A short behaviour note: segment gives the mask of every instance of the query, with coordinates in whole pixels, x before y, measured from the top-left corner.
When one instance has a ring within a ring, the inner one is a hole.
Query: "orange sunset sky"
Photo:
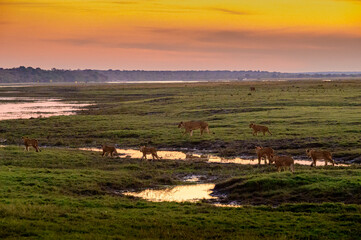
[[[31,0],[0,0],[0,67],[5,68],[28,66],[45,68],[88,69],[199,70],[262,70],[291,72],[314,71],[361,71],[361,0],[204,0],[196,1],[184,0],[180,1],[162,0],[129,0],[121,1],[113,0],[53,1]]]

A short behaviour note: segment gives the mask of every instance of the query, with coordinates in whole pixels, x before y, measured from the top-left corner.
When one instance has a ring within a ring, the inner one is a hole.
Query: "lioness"
[[[195,130],[200,129],[201,135],[202,135],[205,130],[208,134],[210,132],[209,130],[208,123],[204,121],[193,121],[183,122],[183,121],[178,124],[178,128],[184,128],[185,130],[183,134],[189,133],[191,137],[193,134],[193,130]]]
[[[264,136],[266,132],[267,132],[272,135],[273,134],[269,131],[268,127],[260,125],[257,125],[252,123],[249,125],[250,126],[248,127],[253,129],[253,135],[257,135],[258,132],[262,132],[263,134]]]
[[[267,163],[267,157],[270,165],[270,160],[271,154],[274,154],[274,150],[273,149],[269,147],[265,147],[263,148],[259,146],[258,145],[255,149],[258,157],[258,164],[262,163],[261,162],[261,160],[263,157],[266,165]]]
[[[115,154],[117,154],[116,148],[113,146],[102,145],[102,149],[103,151],[102,156],[110,156],[108,155],[113,156]]]
[[[153,147],[151,147],[141,146],[140,148],[140,152],[144,153],[143,154],[142,158],[141,159],[141,160],[144,159],[148,160],[147,159],[146,155],[148,154],[152,154],[152,159],[157,158],[158,161],[159,159],[159,158],[157,154],[157,149]]]
[[[34,139],[31,139],[27,137],[22,137],[22,139],[23,139],[26,151],[29,151],[29,146],[33,146],[31,147],[35,148],[36,152],[40,152],[41,151],[38,145],[38,140]]]
[[[311,166],[316,166],[316,163],[317,159],[320,160],[322,159],[325,160],[325,166],[327,166],[327,163],[330,162],[331,162],[334,167],[334,165],[335,163],[330,152],[328,151],[320,150],[308,149],[307,148],[306,153],[311,158],[313,162],[312,162]]]
[[[288,168],[289,168],[292,173],[294,173],[294,160],[292,157],[288,156],[276,156],[273,154],[272,153],[270,159],[270,163],[271,163],[275,162],[276,168],[277,166],[277,171],[280,172],[282,167],[285,171],[287,167]]]

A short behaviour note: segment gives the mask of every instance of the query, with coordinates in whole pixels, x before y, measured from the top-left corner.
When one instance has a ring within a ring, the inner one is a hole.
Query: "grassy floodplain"
[[[0,137],[8,139],[5,147],[0,148],[0,238],[61,239],[75,239],[79,238],[98,239],[114,238],[123,239],[261,239],[357,239],[361,233],[361,207],[360,203],[361,181],[361,168],[357,165],[349,167],[322,167],[296,166],[296,173],[276,173],[272,166],[257,166],[161,160],[152,163],[133,159],[102,158],[98,152],[78,151],[75,147],[98,146],[102,143],[113,143],[123,147],[135,147],[141,144],[147,144],[162,148],[173,148],[186,147],[212,151],[225,156],[252,153],[255,145],[271,146],[280,154],[291,154],[302,157],[306,147],[331,149],[337,161],[355,159],[360,156],[361,108],[361,81],[345,80],[329,82],[315,81],[158,84],[126,85],[77,85],[0,88],[0,96],[55,97],[70,101],[91,101],[94,105],[74,116],[12,120],[1,121]],[[183,178],[192,174],[203,175],[203,182],[216,182],[216,193],[227,194],[223,201],[237,201],[248,206],[241,208],[218,208],[205,201],[198,203],[154,203],[121,195],[122,191],[185,184]],[[183,136],[176,125],[179,121],[200,119],[208,121],[214,134],[202,136],[197,131],[192,138]],[[32,152],[24,153],[22,147],[18,146],[23,135],[38,138],[43,151],[39,153]],[[248,126],[251,121],[269,126],[273,136],[253,136]],[[249,92],[249,86],[256,86],[256,91]]]

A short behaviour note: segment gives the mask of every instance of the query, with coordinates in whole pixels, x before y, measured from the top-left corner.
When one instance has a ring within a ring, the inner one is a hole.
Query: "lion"
[[[254,87],[250,87],[250,91],[256,91],[256,88]]]
[[[183,121],[178,124],[178,128],[184,128],[185,130],[183,134],[189,133],[191,137],[193,134],[193,130],[201,129],[200,130],[202,136],[204,131],[207,131],[205,132],[210,133],[208,125],[208,123],[204,121],[193,121],[183,122]]]
[[[116,148],[113,146],[102,145],[102,151],[103,149],[102,158],[105,154],[105,156],[109,156],[109,155],[113,157],[114,154],[117,154]]]
[[[312,160],[311,166],[316,166],[316,163],[317,159],[320,160],[322,159],[325,160],[325,165],[326,167],[328,162],[329,162],[333,163],[332,164],[333,167],[335,163],[333,159],[332,160],[332,155],[329,151],[321,150],[307,149],[306,152],[307,156],[309,156]]]
[[[270,163],[276,162],[275,163],[276,168],[277,166],[277,171],[280,172],[282,167],[285,171],[287,167],[288,168],[289,168],[292,173],[294,173],[294,160],[292,157],[288,156],[277,156],[273,154],[271,154],[270,157]]]
[[[258,145],[255,149],[258,157],[258,164],[262,163],[261,162],[261,160],[263,157],[266,165],[267,163],[267,157],[270,165],[270,160],[271,154],[274,154],[274,150],[273,149],[269,147],[265,147],[263,148],[259,146]]]
[[[157,154],[157,149],[153,147],[151,147],[141,146],[140,148],[140,152],[144,153],[143,154],[143,155],[141,159],[142,161],[142,159],[146,159],[147,161],[147,159],[146,155],[148,154],[152,154],[152,159],[157,158],[158,161],[160,159]]]
[[[41,152],[41,151],[38,145],[38,140],[34,139],[31,139],[27,137],[22,137],[22,138],[24,142],[26,152],[27,151],[29,151],[29,146],[33,146],[31,147],[35,148],[36,152]]]
[[[264,136],[267,131],[271,136],[273,134],[269,131],[268,127],[260,125],[257,125],[252,123],[249,125],[250,126],[248,127],[253,129],[253,135],[257,135],[258,132],[262,132],[263,134]]]

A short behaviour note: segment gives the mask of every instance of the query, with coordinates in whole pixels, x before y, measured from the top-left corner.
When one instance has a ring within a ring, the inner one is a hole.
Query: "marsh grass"
[[[289,154],[305,157],[305,148],[312,147],[330,149],[337,160],[348,160],[358,158],[361,152],[360,127],[361,108],[360,81],[343,81],[327,82],[313,81],[234,83],[108,85],[43,86],[20,88],[0,88],[0,94],[4,96],[45,97],[59,98],[69,101],[91,102],[95,104],[73,116],[1,121],[0,138],[7,139],[6,146],[0,148],[0,238],[19,239],[247,239],[358,239],[361,234],[360,181],[360,167],[355,165],[350,167],[296,166],[296,173],[276,173],[274,166],[259,166],[164,160],[148,162],[137,159],[103,158],[99,152],[79,151],[75,147],[100,147],[102,143],[116,144],[120,147],[133,147],[145,144],[166,148],[176,147],[195,148],[233,155],[246,153],[253,154],[255,145],[271,146],[280,154]],[[195,174],[204,176],[203,182],[217,181],[217,192],[229,194],[223,201],[236,201],[257,206],[247,205],[241,208],[220,208],[204,201],[197,203],[153,203],[140,199],[122,196],[122,191],[158,188],[188,183],[183,181],[185,177]],[[193,137],[183,136],[176,123],[192,120],[207,120],[214,134],[201,136],[197,131]],[[20,138],[24,135],[38,139],[42,152],[24,152]],[[253,136],[248,126],[251,121],[269,126],[273,136]],[[257,91],[248,96],[250,85],[255,86]]]
[[[255,145],[269,145],[283,153],[303,155],[306,147],[314,147],[332,149],[336,158],[349,160],[361,153],[360,127],[361,107],[361,99],[359,92],[361,82],[356,80],[350,81],[343,80],[332,82],[309,81],[239,83],[165,84],[117,85],[93,85],[16,88],[24,96],[33,97],[37,96],[61,98],[65,100],[96,103],[76,116],[62,116],[24,120],[10,120],[2,122],[1,137],[8,139],[8,144],[20,144],[20,138],[24,135],[38,138],[41,145],[78,147],[89,146],[99,146],[103,143],[112,143],[124,147],[133,147],[145,144],[161,147],[188,147],[212,150],[219,153],[221,146],[236,148],[235,154],[252,153]],[[200,136],[199,130],[191,137],[182,135],[182,130],[177,128],[177,123],[189,120],[205,120],[209,122],[211,131],[216,134]],[[248,126],[250,122],[267,125],[274,135],[254,136]],[[256,91],[249,95],[249,85],[256,86]],[[233,145],[240,140],[243,146]],[[352,155],[346,155],[351,148]],[[0,90],[5,92],[10,90],[5,88]],[[6,96],[14,96],[9,92]]]
[[[348,193],[360,184],[358,167],[344,168],[333,167],[313,169],[307,166],[298,166],[296,174],[275,173],[275,169],[269,166],[251,166],[231,164],[213,164],[166,160],[147,162],[134,159],[105,158],[99,153],[60,148],[44,148],[41,153],[31,152],[24,152],[22,148],[17,146],[9,146],[0,149],[0,237],[13,239],[22,238],[51,239],[104,239],[108,238],[127,239],[247,239],[298,239],[302,238],[313,239],[356,239],[360,233],[360,205],[337,203],[309,203],[289,204],[286,199],[277,207],[263,205],[256,207],[230,208],[216,207],[206,202],[194,203],[154,203],[135,198],[122,196],[121,191],[149,188],[161,188],[168,185],[187,184],[181,180],[186,176],[197,174],[206,176],[205,181],[214,177],[223,183],[229,178],[238,181],[242,179],[247,182],[247,192],[263,194],[268,191],[281,198],[292,194],[294,188],[307,186],[308,190],[315,190],[320,193],[333,195],[335,187],[340,195]],[[346,187],[350,182],[353,186]]]

